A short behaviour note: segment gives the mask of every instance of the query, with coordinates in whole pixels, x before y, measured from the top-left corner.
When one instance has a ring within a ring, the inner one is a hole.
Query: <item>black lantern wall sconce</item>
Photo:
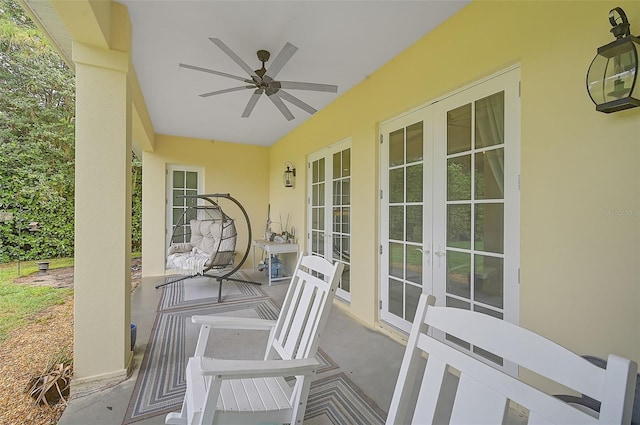
[[[283,179],[284,187],[294,187],[295,185],[296,170],[292,163],[291,162],[287,162],[285,163],[286,169],[283,175]]]
[[[638,83],[638,58],[640,54],[640,38],[632,36],[630,32],[630,25],[626,15],[622,8],[616,7],[609,12],[609,21],[612,26],[611,33],[615,36],[616,40],[597,49],[597,53],[588,70],[586,83],[589,95],[596,106],[596,110],[605,113],[610,113],[640,106],[640,83]]]

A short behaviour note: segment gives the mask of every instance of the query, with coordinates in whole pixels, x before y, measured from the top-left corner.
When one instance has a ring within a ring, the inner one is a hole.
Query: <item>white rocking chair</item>
[[[509,408],[510,400],[529,410],[528,424],[630,424],[637,365],[632,361],[613,355],[609,356],[606,369],[602,369],[570,351],[528,330],[485,314],[449,307],[434,307],[434,298],[423,295],[420,299],[387,419],[387,424],[504,424]],[[552,381],[601,401],[600,413],[586,410],[561,400],[534,387],[443,341],[427,334],[438,330],[501,357]],[[419,371],[423,353],[429,354],[424,373],[421,377]],[[416,402],[416,384],[420,384]],[[459,378],[450,372],[454,368]]]
[[[315,358],[321,334],[325,326],[339,280],[344,266],[340,263],[333,264],[317,256],[300,256],[277,321],[257,319],[209,316],[193,316],[193,322],[202,324],[194,356],[189,359],[186,373],[187,387],[181,412],[167,414],[165,424],[191,425],[280,423],[302,424],[311,378],[320,364]],[[203,357],[210,331],[216,329],[270,330],[264,360],[222,360]],[[284,379],[288,377],[295,377],[291,382]]]

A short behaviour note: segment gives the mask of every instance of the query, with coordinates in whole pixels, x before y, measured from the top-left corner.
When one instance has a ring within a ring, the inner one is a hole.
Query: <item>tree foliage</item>
[[[74,161],[74,77],[57,53],[14,0],[0,0],[0,210],[11,213],[14,219],[0,224],[0,235],[2,242],[0,261],[9,261],[17,258],[32,259],[68,256],[73,253]],[[41,231],[33,232],[28,231],[30,222],[39,222]]]
[[[132,157],[132,232],[132,252],[141,252],[142,232],[142,163],[134,154]]]
[[[0,241],[0,263],[20,259],[38,259],[73,256],[74,230],[74,199],[75,77],[54,48],[24,12],[15,0],[0,0]],[[135,159],[132,167],[134,179],[133,234],[132,245],[136,251],[140,249],[141,231],[140,203],[141,195],[141,163]],[[38,221],[40,230],[31,232],[28,225]],[[8,213],[14,218],[10,221],[1,221]]]

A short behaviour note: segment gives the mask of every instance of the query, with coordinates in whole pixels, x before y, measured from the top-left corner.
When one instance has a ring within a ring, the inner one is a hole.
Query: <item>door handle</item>
[[[438,267],[441,267],[442,265],[442,258],[446,256],[446,251],[443,251],[441,246],[440,248],[439,246],[439,250],[433,253],[438,257]]]
[[[419,251],[424,257],[426,254],[426,261],[428,266],[432,265],[431,264],[431,252],[430,248],[426,248],[424,249],[420,248],[416,248],[416,251]]]

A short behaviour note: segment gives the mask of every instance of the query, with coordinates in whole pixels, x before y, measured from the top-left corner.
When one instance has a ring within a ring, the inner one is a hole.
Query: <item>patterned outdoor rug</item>
[[[387,415],[353,383],[344,373],[341,372],[312,382],[304,423],[308,425],[323,425],[327,424],[342,425],[346,424],[353,425],[359,424],[364,425],[384,424]]]
[[[191,315],[216,315],[259,318],[275,320],[280,310],[268,297],[241,302],[225,303],[159,311],[145,353],[123,424],[128,424],[149,418],[180,410],[186,387],[185,372],[188,357],[194,352],[200,326],[191,323]],[[324,378],[331,370],[336,370],[340,367],[320,349],[317,357],[323,364],[311,387],[305,422],[311,424],[369,424],[384,423],[384,413],[352,382],[342,372]],[[231,359],[238,358],[263,358],[267,332],[253,331],[227,331],[221,330],[211,333],[208,349],[212,349],[215,357]],[[243,346],[241,356],[235,346]],[[226,343],[234,339],[235,345]]]
[[[213,303],[217,303],[219,283],[215,278],[203,276],[197,276],[165,286],[159,308],[159,310],[164,310],[191,307],[201,305],[208,305]],[[250,280],[244,272],[240,271],[230,277],[247,281],[245,282],[240,282],[224,280],[222,284],[223,288],[222,300],[226,303],[230,302],[243,301],[253,298],[259,298],[266,297],[265,293],[261,290],[259,285],[248,283]],[[181,277],[179,276],[168,276],[167,281]]]

